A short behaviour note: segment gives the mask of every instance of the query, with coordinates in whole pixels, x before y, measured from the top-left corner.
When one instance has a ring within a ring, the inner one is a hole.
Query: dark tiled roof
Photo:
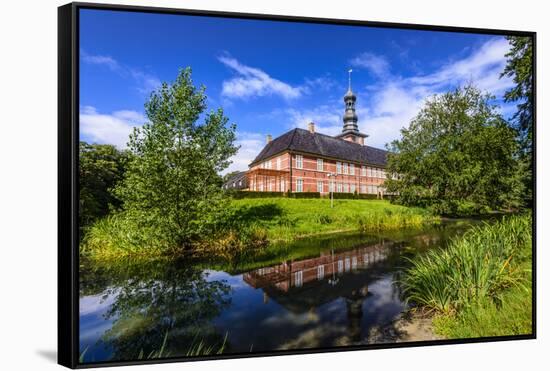
[[[386,166],[388,152],[384,150],[347,141],[319,133],[312,133],[307,130],[296,128],[276,138],[266,145],[263,149],[253,161],[251,165],[264,160],[286,150],[303,152],[347,161],[363,163],[373,165]]]

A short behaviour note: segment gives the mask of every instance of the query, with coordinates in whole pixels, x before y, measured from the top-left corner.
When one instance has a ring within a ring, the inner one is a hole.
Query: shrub
[[[412,266],[407,272],[403,281],[404,292],[408,299],[428,309],[444,313],[450,313],[486,299],[498,302],[503,289],[513,286],[521,285],[525,275],[521,264],[530,259],[531,249],[531,215],[508,217],[497,223],[471,229],[460,238],[453,240],[448,248],[431,250],[425,255],[411,260]]]
[[[235,199],[254,198],[266,198],[283,197],[287,196],[285,192],[271,192],[249,191],[232,191],[228,193]]]
[[[320,193],[318,192],[298,192],[296,193],[291,193],[290,196],[292,198],[300,199],[309,198],[320,198]]]

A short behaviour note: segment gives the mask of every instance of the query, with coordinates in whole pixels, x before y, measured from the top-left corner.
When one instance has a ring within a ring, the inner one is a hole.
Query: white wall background
[[[55,362],[56,337],[56,158],[57,6],[65,3],[58,0],[3,1],[0,13],[0,211],[0,319],[0,368],[4,370],[40,370],[59,369]],[[547,296],[550,271],[542,265],[548,261],[549,228],[543,211],[549,209],[547,191],[550,186],[546,163],[550,158],[549,129],[546,124],[548,75],[543,67],[550,65],[550,28],[544,1],[536,0],[456,0],[452,1],[428,0],[361,1],[231,0],[149,0],[129,1],[115,0],[119,3],[214,10],[427,24],[525,30],[538,32],[538,292],[538,339],[534,341],[507,342],[293,356],[147,366],[141,366],[139,370],[207,370],[214,367],[226,370],[274,370],[287,369],[330,370],[348,367],[356,369],[458,370],[471,369],[525,370],[543,368],[544,350],[550,349]]]

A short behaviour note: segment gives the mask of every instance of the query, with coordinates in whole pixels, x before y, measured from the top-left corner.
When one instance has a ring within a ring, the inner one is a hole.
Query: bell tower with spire
[[[343,128],[342,133],[337,136],[337,138],[361,144],[364,145],[364,138],[368,137],[368,135],[360,132],[358,128],[358,119],[355,108],[356,98],[351,88],[351,75],[352,71],[351,68],[348,72],[348,90],[344,96],[345,108],[343,119]]]

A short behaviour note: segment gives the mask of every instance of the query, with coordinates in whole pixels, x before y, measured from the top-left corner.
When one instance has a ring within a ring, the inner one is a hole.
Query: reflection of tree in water
[[[218,333],[209,323],[231,302],[227,295],[231,287],[222,281],[206,281],[206,275],[202,271],[184,264],[171,264],[162,269],[147,270],[146,274],[128,278],[123,282],[117,282],[116,299],[105,315],[106,319],[114,319],[111,329],[104,333],[102,340],[113,350],[112,359],[121,360],[137,359],[140,355],[145,358],[154,352],[159,352],[167,335],[163,356],[186,356],[200,343],[213,347],[214,352],[222,346],[225,334]]]
[[[365,300],[369,296],[368,285],[365,285],[359,289],[355,289],[345,298],[346,302],[348,322],[348,331],[347,335],[349,339],[352,343],[359,342],[361,339],[361,322],[363,315],[363,311],[362,307]]]

